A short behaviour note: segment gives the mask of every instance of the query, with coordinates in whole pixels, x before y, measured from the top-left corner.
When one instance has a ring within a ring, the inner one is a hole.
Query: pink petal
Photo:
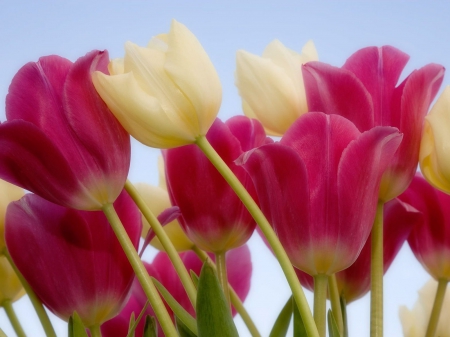
[[[266,141],[266,135],[263,127],[259,121],[255,119],[251,119],[245,116],[235,116],[224,122],[228,127],[233,135],[240,141],[242,151],[248,151],[256,147],[263,145]]]
[[[309,62],[302,67],[304,81],[309,111],[320,111],[329,114],[338,114],[352,121],[361,132],[369,129],[374,126],[373,106],[372,99],[369,93],[359,79],[351,72],[347,70],[331,66],[327,64],[319,62]]]

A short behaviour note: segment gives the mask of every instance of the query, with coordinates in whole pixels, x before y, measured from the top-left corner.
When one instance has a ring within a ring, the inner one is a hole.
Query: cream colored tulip
[[[242,101],[243,111],[249,117],[258,119],[263,125],[268,135],[282,136],[297,118],[308,111],[301,67],[306,62],[318,60],[317,52],[312,41],[307,42],[299,54],[287,48],[280,41],[276,40],[268,45],[263,53],[262,58],[242,50],[237,52],[236,82]]]
[[[0,179],[0,254],[6,247],[4,235],[5,218],[7,206],[8,206],[10,202],[15,201],[21,198],[24,194],[24,190],[3,180]]]
[[[17,300],[25,294],[25,292],[19,279],[8,261],[5,256],[0,256],[0,304],[7,300],[13,302]]]
[[[425,336],[437,289],[437,281],[432,279],[427,282],[423,288],[419,290],[419,297],[412,310],[409,310],[406,306],[401,306],[399,310],[400,319],[402,324],[404,337],[421,337]],[[450,321],[448,318],[450,314],[450,292],[447,288],[435,336],[444,337],[450,337]]]
[[[125,46],[126,53],[123,59],[110,61],[109,76],[97,71],[93,75],[93,82],[99,94],[122,125],[134,138],[146,145],[158,148],[171,148],[193,143],[200,136],[205,135],[216,117],[220,107],[222,94],[220,82],[217,73],[208,56],[195,36],[183,25],[173,20],[169,33],[156,36],[149,43],[147,47],[141,47],[128,41]]]
[[[450,86],[447,86],[442,93],[428,115],[425,119],[425,124],[421,142],[419,161],[421,170],[425,178],[430,184],[446,193],[450,193]]]

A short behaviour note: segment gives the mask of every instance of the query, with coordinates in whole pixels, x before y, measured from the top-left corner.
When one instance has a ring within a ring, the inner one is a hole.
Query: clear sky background
[[[235,53],[239,48],[260,55],[267,44],[277,38],[289,48],[299,51],[305,42],[313,38],[321,60],[340,67],[355,50],[366,46],[390,44],[409,54],[411,58],[403,77],[413,70],[431,62],[439,63],[450,69],[450,45],[449,30],[450,3],[445,1],[361,1],[355,2],[333,1],[197,1],[0,1],[0,101],[4,102],[10,81],[20,67],[30,61],[37,61],[40,56],[55,54],[74,60],[93,49],[108,49],[112,58],[123,56],[123,44],[129,40],[144,46],[152,36],[168,31],[172,18],[182,22],[197,36],[217,69],[223,86],[223,103],[218,117],[225,119],[241,113],[240,98],[234,85]],[[276,261],[256,234],[250,241],[254,267],[251,291],[245,303],[263,336],[267,336],[278,313],[289,296],[289,288]],[[417,291],[429,278],[414,257],[406,244],[385,277],[385,336],[402,336],[398,312],[399,305],[411,307],[417,298]],[[130,178],[132,182],[157,183],[156,159],[159,150],[146,148],[135,142],[133,146],[132,164]],[[369,336],[369,295],[348,307],[350,336]],[[23,298],[14,305],[29,336],[45,336],[27,298]],[[4,313],[0,309],[0,327],[10,336],[15,336]],[[55,319],[58,336],[67,336],[66,325]],[[242,337],[249,335],[240,319],[235,319]],[[4,103],[1,103],[0,116],[4,122]],[[447,74],[443,85],[450,84]]]

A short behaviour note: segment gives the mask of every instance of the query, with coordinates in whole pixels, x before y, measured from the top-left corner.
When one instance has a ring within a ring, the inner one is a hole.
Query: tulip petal
[[[370,129],[374,124],[372,99],[369,92],[365,88],[361,81],[351,72],[347,70],[335,67],[319,62],[309,62],[303,66],[303,75],[309,111],[321,111],[330,114],[338,114],[352,121],[361,132]]]
[[[220,108],[222,97],[222,89],[218,75],[209,57],[195,36],[183,25],[173,19],[169,34],[167,35],[168,43],[168,48],[164,68],[173,81],[189,100],[194,107],[194,112],[192,118],[192,123],[198,124],[198,129],[202,135],[206,133],[213,122]]]
[[[233,135],[239,140],[242,151],[248,151],[256,147],[263,145],[266,141],[266,135],[262,126],[261,123],[254,119],[251,119],[244,116],[235,116],[224,122],[228,127]]]

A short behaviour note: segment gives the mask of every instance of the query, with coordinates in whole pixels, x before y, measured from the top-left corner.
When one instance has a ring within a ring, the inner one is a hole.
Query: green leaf
[[[159,281],[152,277],[152,279],[156,287],[174,313],[186,326],[189,329],[194,333],[197,334],[197,323],[195,319],[179,304],[167,290]]]
[[[197,337],[197,335],[195,334],[185,326],[183,322],[176,316],[175,317],[177,330],[179,334],[180,337]]]
[[[294,314],[294,332],[293,336],[296,337],[308,337],[303,321],[294,298],[292,298],[292,303]]]
[[[291,318],[293,311],[293,304],[292,295],[288,300],[287,302],[280,312],[276,320],[269,336],[270,337],[285,337],[287,333],[290,324]]]
[[[328,323],[329,336],[332,337],[341,337],[337,324],[331,310],[329,310],[327,315]]]
[[[190,270],[190,275],[195,287],[198,288],[198,284],[199,278],[197,274],[192,270]]]
[[[201,337],[235,337],[239,336],[231,315],[230,307],[226,300],[210,259],[207,259],[203,265],[198,283],[197,304],[197,314],[198,336]]]
[[[68,327],[68,336],[71,337],[88,337],[88,335],[84,326],[79,316],[75,311],[72,316],[69,318]]]
[[[144,328],[143,337],[158,337],[158,333],[156,320],[155,318],[148,315],[147,315],[145,320],[145,324]]]
[[[137,319],[135,321],[134,311],[132,314],[130,318],[130,321],[128,333],[126,337],[134,337],[135,335],[135,331],[146,310],[149,304],[149,301],[147,300]]]
[[[1,328],[0,329],[0,337],[7,337],[7,336]]]

